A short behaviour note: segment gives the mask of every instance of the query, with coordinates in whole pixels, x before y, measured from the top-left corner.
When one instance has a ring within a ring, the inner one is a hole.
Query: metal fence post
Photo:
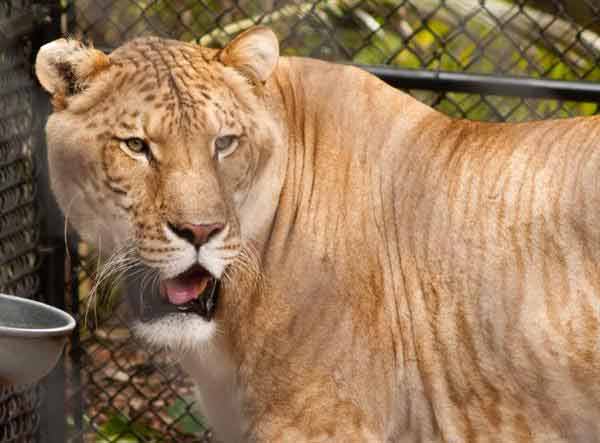
[[[44,407],[42,411],[40,431],[40,442],[45,443],[64,443],[66,439],[65,381],[66,372],[64,354],[55,368],[46,378],[44,384],[45,390]],[[42,266],[43,290],[45,297],[45,302],[65,310],[64,288],[65,264],[65,249],[61,242],[55,240],[51,242],[46,241],[46,246],[42,250]]]
[[[71,347],[69,355],[71,363],[71,382],[72,392],[71,397],[73,425],[76,431],[70,441],[74,443],[83,443],[84,416],[85,412],[83,397],[82,374],[82,365],[83,351],[81,343],[80,331],[80,327],[76,327],[73,333],[71,340]],[[80,266],[76,240],[69,244],[69,262],[70,270],[69,279],[70,283],[71,311],[80,325],[80,314],[79,299],[80,295],[79,286],[79,272]]]
[[[63,235],[63,218],[50,191],[47,164],[47,150],[43,128],[50,111],[50,104],[47,96],[38,85],[32,99],[37,131],[35,135],[37,181],[38,185],[38,194],[37,205],[40,216],[40,239],[42,290],[42,301],[64,310],[68,310],[65,298],[65,263],[66,253]],[[66,386],[67,372],[73,369],[64,365],[67,356],[63,355],[56,367],[44,380],[45,395],[41,412],[41,420],[39,442],[44,443],[66,443],[67,433]],[[31,66],[33,67],[38,50],[43,44],[61,36],[60,14],[61,10],[60,0],[47,0],[33,5],[32,11],[36,24],[31,35]]]

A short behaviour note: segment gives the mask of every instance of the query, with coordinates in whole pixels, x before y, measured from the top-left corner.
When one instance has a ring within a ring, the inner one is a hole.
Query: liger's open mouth
[[[194,313],[208,320],[212,319],[215,310],[218,297],[219,284],[219,280],[215,278],[205,269],[199,265],[194,265],[186,271],[173,278],[164,280],[161,283],[160,291],[163,298],[179,312]]]

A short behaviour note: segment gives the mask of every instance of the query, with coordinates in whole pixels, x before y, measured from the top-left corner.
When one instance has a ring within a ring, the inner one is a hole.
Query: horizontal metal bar
[[[503,96],[515,96],[533,98],[541,98],[585,102],[600,102],[600,83],[585,81],[566,81],[541,79],[526,77],[518,77],[439,71],[434,71],[419,69],[405,69],[363,65],[357,66],[370,72],[392,86],[401,89],[415,89],[430,90],[442,92],[459,92]]]

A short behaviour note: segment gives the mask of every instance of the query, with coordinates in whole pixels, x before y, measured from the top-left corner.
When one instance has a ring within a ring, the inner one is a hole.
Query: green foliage
[[[273,2],[269,0],[241,0],[234,3],[224,0],[136,0],[117,1],[103,27],[95,26],[102,35],[97,43],[112,46],[123,40],[148,31],[161,35],[190,40],[198,40],[212,46],[222,46],[235,34],[259,22],[271,26],[282,40],[283,55],[308,56],[366,64],[383,64],[412,69],[422,68],[438,70],[532,76],[561,80],[600,80],[600,70],[591,51],[584,50],[580,44],[572,41],[560,42],[560,35],[549,38],[539,36],[539,29],[549,32],[555,25],[537,28],[522,8],[512,8],[510,20],[506,17],[501,20],[489,13],[491,3],[507,11],[515,1],[490,0],[476,13],[461,11],[459,0],[448,0],[442,3],[426,1],[409,3],[402,0],[327,0],[299,2]],[[545,101],[537,102],[530,111],[516,98],[503,101],[504,111],[495,112],[483,102],[458,110],[455,104],[440,102],[440,110],[477,119],[500,119],[506,114],[511,119],[550,115],[589,114],[596,111],[596,107],[588,104],[551,104]],[[85,16],[92,4],[83,0],[75,4]],[[534,7],[545,9],[543,1],[526,4],[530,14]],[[520,20],[522,26],[513,26]]]
[[[96,443],[138,443],[157,442],[161,440],[161,434],[153,429],[140,423],[134,422],[120,412],[115,411],[110,417],[106,423],[99,428],[97,432]]]
[[[207,430],[207,428],[203,420],[195,414],[192,414],[189,409],[189,405],[193,403],[193,399],[189,398],[184,399],[178,398],[168,407],[167,411],[168,415],[176,422],[176,427],[181,433],[186,434],[198,435]]]
[[[97,429],[96,443],[149,443],[162,441],[163,436],[158,430],[154,429],[148,425],[137,421],[133,421],[121,412],[116,410],[108,411],[108,418],[106,422]],[[167,413],[180,433],[184,435],[200,435],[207,430],[206,426],[203,419],[192,413],[189,405],[193,403],[193,399],[189,398],[177,398],[167,409]]]

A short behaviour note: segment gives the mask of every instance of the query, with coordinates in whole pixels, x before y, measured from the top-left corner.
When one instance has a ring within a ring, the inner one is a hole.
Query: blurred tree
[[[600,3],[596,0],[531,0],[526,3],[545,12],[569,17],[581,26],[594,31],[600,34],[600,24],[598,20],[598,15],[600,15]],[[522,0],[511,0],[515,3],[523,3]]]

